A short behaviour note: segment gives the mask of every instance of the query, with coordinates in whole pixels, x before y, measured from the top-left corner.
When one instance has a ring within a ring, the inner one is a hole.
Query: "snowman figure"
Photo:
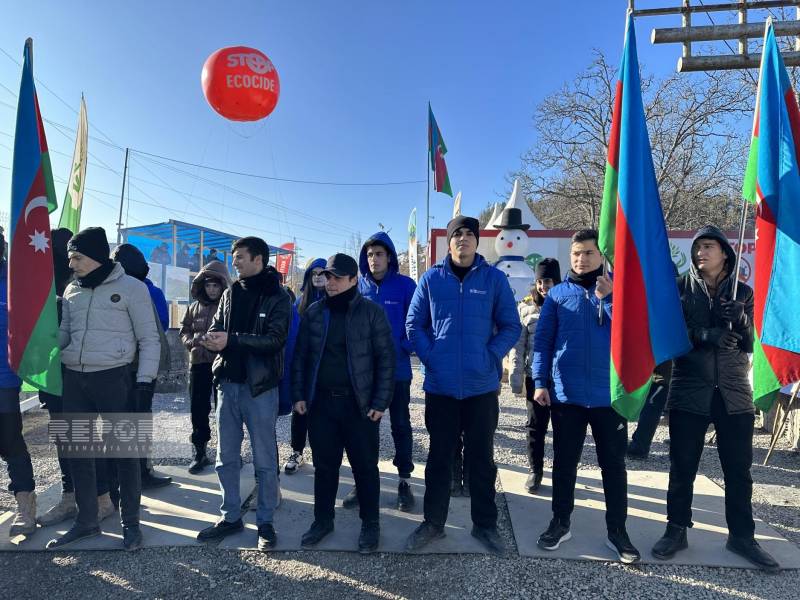
[[[513,291],[516,300],[521,301],[529,292],[534,279],[535,273],[525,261],[525,257],[529,254],[529,239],[527,233],[530,226],[522,223],[522,211],[517,208],[505,208],[502,213],[499,220],[495,225],[500,231],[495,240],[495,252],[498,258],[495,267],[501,270],[506,276]]]

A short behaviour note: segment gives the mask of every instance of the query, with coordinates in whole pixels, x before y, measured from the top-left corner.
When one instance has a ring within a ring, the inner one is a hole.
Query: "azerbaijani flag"
[[[37,389],[60,396],[62,387],[60,356],[58,341],[58,325],[49,213],[56,209],[57,205],[46,139],[35,88],[32,67],[32,40],[28,39],[25,44],[23,69],[19,97],[14,147],[11,196],[9,258],[9,316],[8,337],[10,366],[23,381]]]
[[[647,397],[654,367],[691,350],[676,283],[652,159],[643,106],[633,18],[629,12],[622,60],[616,87],[599,232],[599,247],[613,267],[613,317],[611,321],[611,406],[627,420],[636,420]]]
[[[754,284],[754,320],[755,334],[753,360],[753,392],[755,406],[765,411],[770,410],[780,386],[800,380],[800,321],[797,317],[797,301],[800,296],[800,172],[797,167],[800,150],[800,113],[795,95],[776,42],[772,20],[767,20],[754,119],[752,140],[743,189],[743,197],[756,205],[756,238]]]
[[[429,102],[429,116],[428,139],[430,159],[430,168],[434,173],[434,188],[437,192],[441,192],[453,196],[444,156],[447,153],[447,149],[433,114]]]

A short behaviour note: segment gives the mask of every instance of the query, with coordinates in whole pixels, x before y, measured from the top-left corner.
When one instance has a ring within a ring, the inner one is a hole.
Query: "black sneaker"
[[[275,547],[277,540],[275,529],[271,523],[264,523],[258,527],[258,551],[264,552]]]
[[[101,535],[101,530],[99,526],[89,527],[82,526],[75,523],[66,533],[58,538],[49,541],[46,545],[46,549],[59,549],[67,545],[80,540]]]
[[[362,554],[368,554],[374,552],[378,547],[380,535],[380,528],[378,522],[364,522],[362,525],[358,541],[358,551]]]
[[[639,562],[641,558],[639,551],[633,546],[625,529],[616,529],[618,530],[609,531],[606,545],[611,549],[616,552],[621,562],[625,564],[631,564]]]
[[[531,471],[527,477],[525,486],[528,493],[532,494],[539,490],[543,477],[543,472],[539,471]]]
[[[570,525],[569,521],[563,521],[557,518],[553,518],[550,523],[548,528],[545,532],[541,534],[537,542],[538,547],[544,550],[553,551],[559,548],[562,543],[571,539]]]
[[[133,526],[123,526],[123,548],[127,551],[132,551],[141,548],[143,539],[140,527],[137,525]]]
[[[418,551],[426,546],[431,542],[445,537],[444,528],[434,525],[427,521],[423,521],[408,538],[406,544],[406,552],[414,552]]]
[[[307,532],[302,535],[301,542],[301,547],[306,549],[315,546],[334,530],[334,525],[332,521],[319,521],[315,520]]]
[[[489,551],[491,553],[498,556],[502,556],[506,550],[505,544],[497,531],[496,527],[481,527],[474,524],[470,534],[483,544]]]
[[[668,523],[664,535],[656,542],[651,551],[652,555],[656,558],[662,560],[666,560],[672,558],[677,552],[688,548],[687,532],[687,528],[676,524]]]
[[[356,487],[354,486],[347,494],[344,498],[342,504],[343,508],[349,509],[358,508],[359,504]]]
[[[238,532],[244,529],[243,523],[240,517],[237,521],[229,522],[224,519],[222,519],[215,524],[200,531],[197,535],[197,541],[209,541],[222,539],[230,535]]]
[[[148,471],[143,471],[141,475],[141,489],[146,490],[158,488],[172,484],[172,478],[168,476],[157,475],[154,471],[150,470]]]
[[[415,499],[410,486],[408,482],[404,480],[401,480],[398,486],[397,508],[402,512],[411,512],[415,505]]]
[[[755,539],[729,536],[726,547],[730,551],[744,558],[759,568],[769,573],[778,573],[781,569],[779,563],[768,553],[762,549]]]

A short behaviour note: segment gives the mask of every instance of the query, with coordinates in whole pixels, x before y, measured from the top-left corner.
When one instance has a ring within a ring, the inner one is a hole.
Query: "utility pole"
[[[126,148],[125,153],[125,158],[123,176],[121,197],[120,199],[119,216],[117,226],[117,243],[118,245],[122,243],[122,238],[121,229],[123,224],[122,221],[122,217],[126,183],[129,154],[129,148]]]

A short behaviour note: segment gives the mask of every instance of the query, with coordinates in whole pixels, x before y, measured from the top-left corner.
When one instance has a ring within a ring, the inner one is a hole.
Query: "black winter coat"
[[[224,291],[209,332],[228,332],[228,348],[236,346],[245,350],[247,380],[252,396],[256,396],[278,386],[283,372],[283,356],[291,318],[291,299],[281,286],[277,274],[272,267],[268,267],[271,283],[262,290],[258,303],[258,308],[249,333],[230,333],[231,311],[236,309],[235,298],[244,291],[239,280],[235,281],[230,288]],[[225,373],[224,350],[215,358],[212,369],[216,380],[224,379]]]
[[[728,414],[750,413],[754,411],[751,385],[748,376],[750,366],[748,356],[753,350],[753,290],[743,282],[739,283],[736,300],[745,304],[746,323],[735,324],[733,330],[742,337],[737,348],[732,350],[722,349],[715,345],[704,344],[699,341],[699,330],[704,328],[727,327],[727,323],[722,319],[721,303],[731,298],[734,283],[735,255],[726,238],[716,228],[708,227],[700,230],[695,237],[716,238],[728,255],[726,270],[730,275],[721,283],[714,298],[710,297],[705,284],[692,258],[690,272],[678,278],[678,286],[690,339],[694,346],[690,352],[674,360],[668,400],[668,408],[709,416],[714,390],[719,387]]]
[[[363,416],[371,409],[383,412],[389,407],[394,391],[395,350],[391,327],[382,307],[356,293],[355,297],[350,301],[345,318],[347,358],[350,380]],[[306,401],[310,410],[315,395],[318,371],[324,349],[330,314],[326,298],[310,306],[302,316],[291,369],[293,402]]]

